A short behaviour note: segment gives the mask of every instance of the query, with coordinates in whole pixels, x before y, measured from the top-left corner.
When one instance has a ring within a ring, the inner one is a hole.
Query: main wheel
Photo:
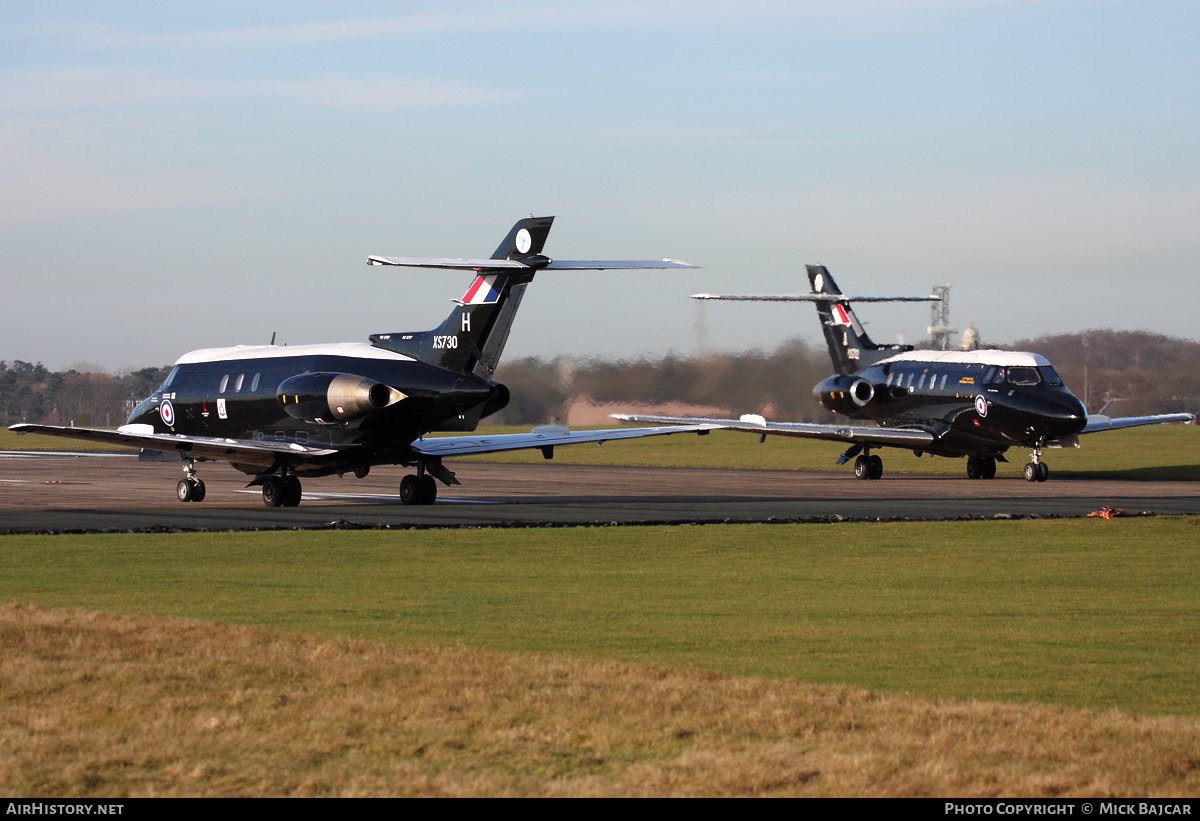
[[[857,479],[864,480],[869,480],[871,477],[871,464],[869,458],[865,456],[859,456],[856,460],[854,466],[854,472]]]
[[[872,455],[869,460],[870,464],[870,479],[875,480],[881,479],[883,472],[883,463],[881,458],[877,455]]]
[[[262,493],[264,504],[269,507],[278,507],[284,504],[286,497],[286,489],[282,480],[276,476],[268,476],[265,480],[262,487]]]
[[[194,484],[191,501],[194,502],[201,502],[204,500],[206,492],[205,483],[201,480],[197,479],[194,480]]]
[[[405,505],[411,505],[420,504],[422,496],[420,481],[416,475],[410,474],[404,477],[400,483],[399,492],[401,502]]]
[[[983,460],[983,472],[980,478],[987,479],[994,479],[997,471],[997,462],[995,458],[991,457],[988,457]]]
[[[1036,481],[1041,482],[1045,482],[1049,476],[1048,466],[1044,463],[1038,463]]]
[[[438,491],[436,482],[432,476],[427,474],[422,477],[421,485],[422,495],[422,503],[431,505],[435,503]]]
[[[185,478],[180,480],[177,485],[177,495],[179,502],[186,503],[193,501],[195,488],[191,480]]]
[[[1032,462],[1026,464],[1024,471],[1024,477],[1027,481],[1032,482],[1037,481],[1040,473],[1039,465]]]
[[[983,473],[982,460],[975,456],[968,456],[967,461],[966,470],[968,479],[977,479],[982,478]]]
[[[300,480],[294,476],[288,476],[284,483],[285,499],[284,497],[283,506],[292,507],[298,506],[301,500],[302,494],[302,486]]]

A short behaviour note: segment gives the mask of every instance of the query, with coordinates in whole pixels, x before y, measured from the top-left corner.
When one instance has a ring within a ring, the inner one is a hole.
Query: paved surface
[[[397,488],[406,470],[398,467],[375,468],[364,480],[331,477],[305,480],[301,507],[266,509],[257,488],[245,489],[248,478],[222,464],[203,464],[199,467],[208,491],[205,502],[185,505],[175,500],[175,484],[182,475],[178,463],[139,463],[134,456],[53,454],[36,456],[0,452],[0,532],[272,529],[277,528],[523,526],[846,520],[1083,516],[1106,503],[1133,512],[1200,514],[1200,490],[1194,482],[1054,479],[1035,485],[1013,477],[974,482],[955,476],[888,476],[876,482],[857,481],[850,471],[820,472],[571,466],[553,463],[528,465],[457,462],[452,466],[463,485],[440,489],[437,505],[406,507],[398,503]]]

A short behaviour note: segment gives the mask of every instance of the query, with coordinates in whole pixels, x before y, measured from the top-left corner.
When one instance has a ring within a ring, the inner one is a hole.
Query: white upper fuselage
[[[1044,367],[1052,365],[1045,357],[1035,353],[994,350],[954,351],[916,350],[898,354],[875,364],[906,362],[932,362],[950,364],[994,365],[1000,367]]]
[[[224,361],[309,356],[335,356],[392,361],[415,361],[413,357],[377,347],[366,343],[328,343],[307,345],[287,346],[263,345],[259,346],[236,346],[195,350],[184,354],[176,361],[176,365]]]

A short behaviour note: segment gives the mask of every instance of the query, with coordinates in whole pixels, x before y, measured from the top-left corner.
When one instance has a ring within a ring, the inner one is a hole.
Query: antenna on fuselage
[[[275,344],[276,336],[277,332],[273,331],[270,344],[272,346],[276,345]]]

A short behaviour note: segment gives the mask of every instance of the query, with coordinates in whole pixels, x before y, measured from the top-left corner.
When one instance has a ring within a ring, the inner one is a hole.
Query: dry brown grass
[[[9,605],[0,608],[0,793],[31,796],[308,795],[590,795],[1183,796],[1200,794],[1200,720],[1093,713],[1034,705],[940,701],[795,682],[733,677],[619,663],[453,649],[431,649],[286,634],[188,621]]]

